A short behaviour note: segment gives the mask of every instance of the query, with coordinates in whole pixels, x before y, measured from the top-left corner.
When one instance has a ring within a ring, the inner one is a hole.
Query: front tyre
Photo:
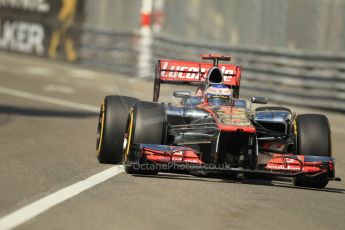
[[[125,171],[129,174],[156,174],[159,172],[152,167],[154,165],[149,162],[137,162],[140,160],[135,158],[137,157],[131,151],[134,144],[140,143],[145,144],[164,144],[166,136],[166,115],[164,105],[156,103],[139,101],[131,108],[128,117],[126,132],[125,133],[123,157],[123,163],[125,167]],[[138,167],[138,164],[147,166],[150,165],[147,169],[145,169]]]
[[[129,109],[138,99],[130,97],[122,96],[106,96],[101,107],[99,118],[97,133],[97,138],[96,147],[97,157],[100,163],[118,163],[122,162],[123,141],[125,132],[127,117]]]
[[[315,177],[309,177],[305,176],[297,177],[293,179],[293,182],[295,186],[305,187],[316,188],[322,188],[326,187],[329,181],[328,175],[325,173],[326,174],[322,174]]]
[[[331,157],[331,151],[332,153],[331,144],[331,132],[329,122],[325,115],[317,114],[303,114],[297,116],[295,126],[295,131],[297,142],[297,154],[305,155],[310,156],[324,156]]]
[[[328,119],[325,115],[317,114],[301,114],[303,115],[298,115],[295,121],[294,129],[296,137],[296,154],[308,156],[322,156],[331,157],[332,152],[331,145],[331,131]],[[323,174],[315,177],[297,177],[293,179],[294,185],[298,186],[318,188],[324,188],[328,184],[329,180],[327,174]]]

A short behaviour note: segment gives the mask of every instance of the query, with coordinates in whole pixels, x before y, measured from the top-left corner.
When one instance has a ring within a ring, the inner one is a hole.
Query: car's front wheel
[[[296,137],[296,154],[308,156],[322,156],[331,157],[332,152],[331,143],[331,132],[329,122],[325,115],[317,114],[303,114],[297,116],[294,126],[294,130]],[[327,174],[323,174],[315,177],[309,177],[303,176],[294,178],[294,185],[299,186],[308,187],[323,188],[328,184],[329,180]]]
[[[123,162],[126,172],[130,174],[155,174],[159,172],[155,169],[152,169],[152,167],[149,169],[140,168],[138,164],[141,163],[146,163],[141,166],[148,166],[147,162],[136,162],[135,153],[132,153],[133,144],[139,144],[137,143],[148,144],[164,144],[166,135],[166,117],[164,105],[156,103],[140,101],[135,104],[130,110],[128,117],[124,141]]]
[[[98,123],[97,136],[96,147],[97,157],[100,163],[118,163],[122,162],[123,139],[125,132],[127,117],[129,109],[132,105],[134,103],[138,101],[138,99],[130,97],[122,96],[106,96],[101,106],[99,118]]]

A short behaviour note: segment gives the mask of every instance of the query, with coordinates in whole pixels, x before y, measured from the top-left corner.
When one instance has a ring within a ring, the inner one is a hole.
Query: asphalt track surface
[[[124,174],[118,166],[98,164],[95,153],[95,144],[98,108],[104,96],[110,94],[119,94],[135,96],[141,99],[150,100],[152,96],[152,82],[118,75],[89,70],[64,63],[57,63],[43,59],[4,53],[0,54],[0,229],[5,229],[6,218],[19,210],[53,194],[67,188],[81,187],[80,182],[88,185],[72,196],[67,196],[55,204],[49,205],[31,218],[29,212],[21,212],[14,220],[10,228],[21,229],[281,229],[345,229],[345,182],[332,182],[324,189],[310,189],[294,187],[290,180],[274,181],[247,179],[242,181],[220,178],[203,178],[186,175],[162,174],[155,176],[135,176]],[[324,113],[328,115],[332,127],[333,155],[336,159],[336,175],[345,179],[345,115],[339,113],[298,108],[294,108],[301,113]],[[163,88],[163,96],[170,100],[171,88]],[[101,175],[108,173],[102,180],[95,182],[93,175]],[[33,212],[38,211],[35,205]],[[47,203],[55,202],[48,199]]]

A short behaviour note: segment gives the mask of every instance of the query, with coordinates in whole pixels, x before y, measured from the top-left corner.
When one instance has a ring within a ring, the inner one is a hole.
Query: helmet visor
[[[209,105],[229,105],[231,104],[231,100],[230,96],[222,95],[207,95],[207,101]]]

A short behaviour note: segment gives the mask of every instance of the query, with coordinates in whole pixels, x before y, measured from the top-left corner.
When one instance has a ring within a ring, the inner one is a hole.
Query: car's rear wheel
[[[140,101],[135,104],[131,109],[128,118],[126,132],[123,147],[124,145],[124,151],[123,162],[125,167],[125,171],[130,174],[157,174],[158,170],[151,166],[155,166],[150,162],[134,162],[136,161],[135,157],[131,151],[134,144],[140,143],[145,144],[164,144],[166,140],[166,115],[164,105],[156,103],[150,102],[146,102]],[[142,167],[138,167],[140,163]]]
[[[331,132],[329,122],[325,115],[317,114],[303,114],[297,116],[294,127],[294,131],[296,136],[296,154],[308,156],[322,156],[331,157],[332,152],[331,145]],[[327,174],[323,174],[316,177],[296,177],[294,180],[294,184],[297,186],[311,187],[322,188],[327,185],[329,180]]]
[[[130,97],[122,96],[106,96],[101,107],[98,124],[97,134],[97,138],[96,147],[97,157],[100,163],[118,163],[122,162],[123,141],[125,132],[127,118],[129,109],[138,99]]]

